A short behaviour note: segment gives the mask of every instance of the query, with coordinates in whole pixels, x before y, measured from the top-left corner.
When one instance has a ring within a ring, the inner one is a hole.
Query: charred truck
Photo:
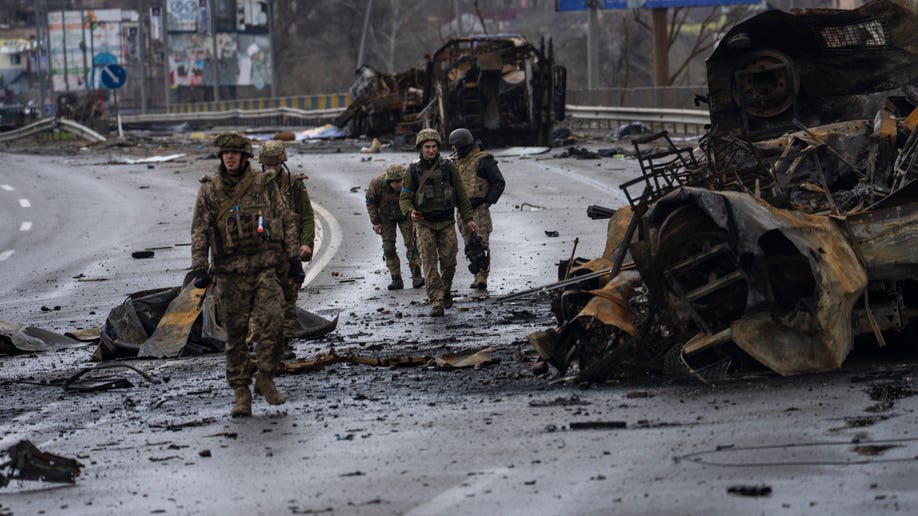
[[[459,127],[468,128],[489,147],[517,145],[550,145],[553,123],[565,119],[566,69],[555,64],[551,40],[536,47],[519,36],[482,36],[450,40],[431,55],[424,66],[400,73],[382,74],[366,64],[357,70],[357,78],[349,91],[352,101],[347,110],[335,120],[335,125],[346,128],[351,136],[376,136],[393,134],[404,141],[424,127],[433,127],[444,135]]]
[[[663,371],[712,380],[737,367],[766,367],[784,376],[837,369],[856,345],[878,349],[895,340],[908,343],[918,318],[918,38],[918,13],[907,1],[877,0],[853,10],[768,11],[732,27],[707,60],[710,129],[697,148],[678,148],[665,132],[633,140],[643,175],[622,185],[630,205],[616,211],[607,228],[608,241],[602,258],[563,265],[558,277],[567,288],[554,297],[553,308],[560,326],[530,335],[529,339],[544,360],[562,372],[577,363],[581,380],[593,380]]]

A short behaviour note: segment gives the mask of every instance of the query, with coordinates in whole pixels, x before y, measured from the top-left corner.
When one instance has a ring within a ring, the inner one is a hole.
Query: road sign
[[[107,64],[101,68],[101,80],[105,86],[111,89],[117,89],[123,86],[126,81],[126,72],[124,68],[116,64]]]

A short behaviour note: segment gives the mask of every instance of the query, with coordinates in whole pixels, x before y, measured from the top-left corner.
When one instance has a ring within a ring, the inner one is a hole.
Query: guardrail
[[[684,134],[703,134],[705,130],[705,125],[710,124],[709,112],[702,110],[666,109],[650,108],[622,107],[582,106],[566,105],[568,117],[574,120],[573,125],[593,129],[611,130],[631,122],[639,122],[649,124],[653,130],[665,129]]]
[[[573,120],[573,125],[581,128],[611,130],[629,122],[640,122],[650,125],[652,129],[665,129],[685,134],[703,134],[706,124],[710,123],[708,112],[701,110],[666,109],[648,108],[585,106],[567,105],[566,109],[569,118]],[[309,110],[285,107],[278,108],[246,110],[238,109],[216,112],[140,114],[122,116],[122,121],[127,124],[200,122],[219,123],[235,125],[255,124],[268,125],[293,125],[297,123],[313,123],[330,120],[343,112],[344,108]]]
[[[72,120],[64,119],[47,118],[35,122],[26,126],[10,131],[0,133],[0,142],[7,142],[43,132],[53,129],[61,129],[81,137],[92,142],[105,142],[106,138],[97,132]]]

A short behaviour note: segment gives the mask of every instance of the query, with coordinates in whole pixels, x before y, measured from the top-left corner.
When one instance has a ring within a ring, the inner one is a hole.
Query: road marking
[[[22,198],[24,199],[19,199],[19,204],[20,202],[21,207],[26,208],[31,207],[31,205],[28,199]]]
[[[14,250],[7,250],[0,253],[0,261],[4,261],[10,257],[14,252]]]
[[[30,230],[32,226],[32,222],[30,221],[23,221],[20,226],[19,231],[28,231]]]
[[[343,240],[341,228],[339,224],[333,215],[319,204],[313,202],[312,205],[314,211],[321,219],[327,223],[327,227],[321,225],[317,228],[315,244],[315,254],[318,258],[314,258],[310,263],[304,280],[303,285],[309,284],[328,264],[335,255],[337,250],[341,245]],[[326,249],[322,249],[322,243],[326,240],[330,240]]]
[[[432,515],[464,512],[460,510],[468,501],[470,495],[474,495],[484,491],[489,487],[493,488],[496,480],[509,471],[509,468],[498,468],[480,473],[476,482],[467,482],[461,485],[446,490],[430,500],[408,511],[405,515],[410,516]]]
[[[12,186],[3,184],[5,185],[0,185],[0,189],[1,188],[6,191],[14,191],[14,189]]]

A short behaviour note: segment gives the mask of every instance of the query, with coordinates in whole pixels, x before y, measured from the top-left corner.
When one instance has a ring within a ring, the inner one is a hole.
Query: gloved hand
[[[196,271],[195,270],[193,283],[195,288],[205,288],[212,283],[212,279],[206,270],[200,270]]]
[[[290,260],[289,265],[288,277],[294,284],[301,285],[305,279],[305,273],[302,264],[300,260],[296,258]]]

